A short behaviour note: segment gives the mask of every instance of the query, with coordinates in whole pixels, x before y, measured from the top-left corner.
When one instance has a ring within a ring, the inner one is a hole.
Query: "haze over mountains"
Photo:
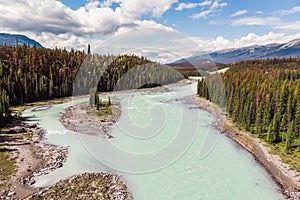
[[[29,44],[31,47],[34,46],[41,48],[42,48],[42,45],[36,41],[24,35],[10,34],[4,33],[0,33],[0,45],[2,44],[6,44],[14,46],[18,43],[20,45],[25,44]]]
[[[178,65],[186,62],[190,62],[193,66],[196,62],[197,64],[205,62],[207,65],[207,60],[211,60],[219,64],[226,64],[240,61],[245,60],[251,60],[273,58],[279,58],[296,57],[300,56],[300,39],[297,39],[283,44],[279,44],[257,45],[247,47],[231,49],[230,48],[223,50],[206,54],[198,55],[187,58],[181,59],[170,64],[171,65]],[[25,44],[29,44],[31,47],[34,46],[41,48],[42,46],[40,43],[24,35],[10,34],[4,33],[0,33],[0,44],[7,44],[15,46],[17,42],[20,45]]]
[[[240,48],[232,49],[227,49],[207,54],[200,55],[189,57],[190,58],[181,59],[171,64],[179,64],[181,63],[195,61],[203,59],[210,59],[217,63],[221,63],[226,64],[240,61],[245,60],[253,60],[260,59],[275,58],[300,57],[300,39],[290,41],[289,43],[280,44],[258,45]]]

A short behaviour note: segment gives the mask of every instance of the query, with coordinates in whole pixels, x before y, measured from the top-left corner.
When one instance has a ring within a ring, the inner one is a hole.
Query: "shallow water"
[[[22,116],[30,116],[34,115],[41,127],[48,131],[46,137],[49,143],[65,146],[69,145],[69,152],[67,160],[63,167],[56,170],[45,176],[37,177],[35,186],[47,186],[69,176],[82,172],[95,172],[106,171],[121,174],[124,178],[135,199],[163,200],[174,199],[235,199],[239,200],[254,199],[270,200],[283,199],[282,195],[275,189],[276,186],[264,169],[259,165],[249,153],[214,129],[211,125],[213,117],[210,113],[197,109],[192,109],[190,105],[186,105],[179,100],[183,97],[195,94],[195,83],[186,86],[172,87],[169,92],[151,92],[139,91],[130,93],[120,93],[112,95],[112,100],[121,102],[122,114],[117,123],[112,127],[111,134],[115,137],[107,141],[97,136],[85,135],[66,130],[58,120],[63,109],[71,105],[88,100],[82,99],[57,105],[46,111],[31,112],[31,109],[25,111]]]

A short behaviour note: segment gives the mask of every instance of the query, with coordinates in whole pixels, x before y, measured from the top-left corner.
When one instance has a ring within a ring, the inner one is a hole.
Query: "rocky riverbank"
[[[300,173],[294,170],[287,164],[282,162],[279,156],[271,154],[269,149],[265,143],[258,138],[253,137],[248,133],[242,131],[237,128],[229,118],[227,118],[220,108],[207,100],[202,98],[200,98],[195,95],[184,99],[184,102],[192,106],[192,108],[204,109],[213,114],[216,118],[216,119],[213,125],[228,137],[232,139],[252,154],[257,161],[259,163],[267,170],[271,177],[275,180],[279,187],[278,188],[287,199],[294,200],[300,200]]]
[[[6,130],[7,134],[13,138],[6,141],[4,148],[10,151],[10,159],[15,160],[15,173],[5,188],[0,188],[0,199],[62,199],[109,199],[124,200],[132,199],[131,195],[126,186],[121,180],[120,176],[114,174],[104,173],[96,173],[75,175],[52,186],[45,188],[35,188],[31,186],[35,183],[34,177],[44,175],[58,168],[63,166],[69,150],[65,147],[61,147],[49,144],[45,138],[45,131],[39,128],[37,124],[20,122],[12,124]],[[100,118],[101,125],[97,132],[103,134],[104,137],[110,138],[111,137],[108,133],[109,127],[117,120],[120,115],[120,104],[112,104],[113,115],[105,115]],[[94,124],[95,116],[82,115],[82,105],[77,105],[67,109],[63,115],[64,123],[68,123],[68,128],[72,130],[72,120],[77,120],[75,113],[82,117],[81,119]],[[51,105],[35,107],[32,111],[35,112],[51,108]],[[83,128],[88,124],[84,124]]]
[[[43,130],[36,127],[35,129],[31,130],[32,133],[31,144],[34,145],[34,150],[35,148],[34,154],[36,158],[41,160],[42,161],[34,171],[28,176],[22,179],[22,184],[27,185],[31,185],[35,183],[34,178],[36,176],[45,175],[54,170],[63,166],[64,161],[65,162],[68,151],[69,150],[65,147],[56,146],[48,143],[44,139],[44,132]]]
[[[49,144],[44,139],[45,132],[41,129],[35,124],[21,122],[8,129],[8,135],[10,135],[12,139],[10,141],[6,141],[4,146],[10,153],[10,159],[15,160],[16,164],[15,172],[9,184],[0,193],[0,199],[16,199],[23,198],[37,191],[35,188],[29,187],[35,183],[34,177],[47,174],[52,171],[63,166],[69,149]]]
[[[98,135],[108,139],[114,137],[109,134],[109,130],[112,125],[118,120],[121,114],[121,107],[119,103],[112,104],[110,109],[111,113],[109,114],[97,115],[97,111],[96,108],[88,108],[87,103],[75,105],[66,109],[61,113],[62,115],[60,122],[64,125],[66,129],[85,134]],[[92,109],[89,114],[88,109]]]
[[[132,200],[132,195],[127,191],[127,187],[122,181],[120,176],[112,174],[104,173],[84,173],[79,175],[75,175],[65,180],[59,182],[52,186],[43,189],[27,198],[25,198],[29,200],[38,199],[43,199],[47,200],[54,199],[87,199],[104,200],[108,199],[115,200]]]

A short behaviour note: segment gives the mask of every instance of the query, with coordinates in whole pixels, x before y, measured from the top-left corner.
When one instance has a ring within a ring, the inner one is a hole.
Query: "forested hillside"
[[[180,80],[181,77],[167,70],[162,73],[158,73],[160,64],[148,60],[142,57],[131,55],[114,56],[110,55],[100,55],[87,53],[73,50],[69,51],[59,49],[31,48],[29,45],[13,46],[4,45],[0,47],[0,95],[1,99],[0,104],[0,122],[7,120],[10,115],[10,107],[23,104],[24,103],[63,97],[72,95],[74,90],[76,90],[76,95],[84,94],[88,94],[92,88],[97,88],[99,92],[112,91],[118,80],[126,73],[134,67],[141,65],[145,65],[145,67],[140,68],[136,71],[132,80],[138,79],[141,84],[145,82],[160,83],[169,83]],[[125,89],[139,86],[132,81],[127,83]],[[156,75],[161,74],[161,76]]]
[[[221,75],[225,84],[226,96],[226,101],[220,100],[216,94],[222,94],[217,92],[211,98],[206,86],[208,82],[213,83],[217,79],[216,75],[208,77],[204,80],[199,81],[198,86],[198,92],[199,96],[204,97],[218,103],[225,108],[228,114],[232,119],[239,126],[263,139],[273,145],[282,145],[284,153],[291,153],[295,151],[300,151],[300,85],[300,58],[291,58],[289,59],[277,59],[267,60],[245,61],[229,65],[230,69],[226,73]],[[215,82],[215,87],[218,87],[219,82]]]
[[[197,59],[188,61],[184,59],[179,60],[173,63],[167,65],[181,72],[186,77],[184,78],[188,78],[188,76],[204,76],[208,75],[208,71],[209,72],[215,71],[222,68],[224,64],[212,62],[210,59],[199,58]]]

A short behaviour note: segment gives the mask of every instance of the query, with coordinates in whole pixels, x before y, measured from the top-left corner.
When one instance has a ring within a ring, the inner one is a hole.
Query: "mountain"
[[[205,71],[214,71],[220,68],[221,68],[222,64],[220,63],[214,62],[210,59],[205,58],[202,56],[194,56],[196,57],[191,57],[187,59],[181,59],[173,63],[167,64],[169,66],[175,68],[173,69],[186,70],[196,70],[194,69]]]
[[[25,44],[29,44],[31,46],[35,46],[41,48],[42,48],[42,45],[36,41],[27,37],[28,36],[22,35],[12,34],[0,33],[0,45],[3,44],[7,44],[15,46],[18,41],[19,46],[20,45]]]
[[[247,47],[232,49],[227,49],[220,51],[214,52],[209,54],[205,54],[191,57],[185,59],[181,59],[171,64],[179,64],[187,61],[191,62],[192,61],[201,60],[204,58],[209,58],[217,63],[221,63],[226,64],[240,61],[245,60],[251,60],[262,59],[273,58],[300,57],[300,39],[296,39],[284,44],[276,44],[260,45],[256,45]]]

